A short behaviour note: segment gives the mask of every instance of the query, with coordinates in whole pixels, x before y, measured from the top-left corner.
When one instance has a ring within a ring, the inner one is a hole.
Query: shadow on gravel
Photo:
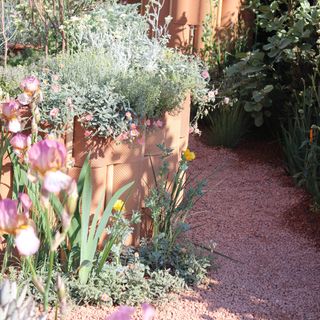
[[[313,212],[311,209],[312,200],[311,196],[306,195],[304,199],[297,205],[289,209],[283,213],[283,221],[284,226],[288,228],[293,232],[298,234],[306,238],[315,244],[318,250],[320,247],[320,212]]]

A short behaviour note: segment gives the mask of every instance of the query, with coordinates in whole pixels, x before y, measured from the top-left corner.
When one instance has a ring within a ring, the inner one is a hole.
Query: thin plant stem
[[[3,0],[1,0],[1,18],[2,34],[4,41],[4,66],[5,70],[7,68],[8,52],[8,39],[6,34],[5,17],[5,1]]]
[[[49,294],[50,284],[52,279],[53,269],[55,255],[55,251],[51,250],[50,251],[49,264],[47,280],[45,288],[44,297],[44,309],[46,313],[48,310],[49,302],[48,304]]]
[[[48,274],[44,292],[43,297],[44,309],[46,313],[48,310],[49,303],[48,303],[50,284],[52,279],[54,260],[55,256],[55,252],[52,248],[52,237],[50,229],[50,224],[48,216],[48,212],[45,212],[44,216],[45,216],[47,238],[49,242],[50,253],[49,257]]]

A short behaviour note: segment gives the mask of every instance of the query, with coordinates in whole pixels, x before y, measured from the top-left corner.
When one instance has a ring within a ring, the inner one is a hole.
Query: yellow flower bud
[[[124,202],[120,199],[118,199],[115,203],[113,207],[114,210],[118,212],[125,211],[125,209]]]
[[[185,156],[186,161],[193,161],[196,157],[194,152],[191,152],[188,148],[183,152],[184,158]]]

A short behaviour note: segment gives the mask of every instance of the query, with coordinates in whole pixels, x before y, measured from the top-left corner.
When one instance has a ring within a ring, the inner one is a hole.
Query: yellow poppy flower
[[[118,212],[125,211],[125,209],[124,202],[122,200],[118,199],[115,203],[113,207],[114,210]]]
[[[190,151],[190,150],[188,147],[183,153],[184,156],[187,161],[193,161],[196,157],[195,153]]]

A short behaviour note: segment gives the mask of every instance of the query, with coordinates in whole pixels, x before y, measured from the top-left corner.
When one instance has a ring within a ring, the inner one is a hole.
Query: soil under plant
[[[277,146],[268,142],[248,142],[233,150],[206,147],[197,140],[191,139],[190,148],[196,152],[197,158],[191,165],[190,173],[207,177],[214,171],[218,170],[209,180],[206,194],[196,205],[189,220],[192,228],[188,235],[192,240],[204,246],[209,246],[214,241],[217,245],[216,250],[240,262],[220,257],[217,258],[218,268],[210,272],[207,284],[171,297],[169,301],[157,307],[157,320],[188,320],[192,319],[241,320],[245,319],[266,320],[282,320],[319,319],[320,309],[320,276],[319,269],[320,265],[319,238],[313,235],[319,235],[310,224],[320,219],[309,218],[313,213],[305,213],[303,208],[308,208],[309,199],[304,190],[297,188],[285,171],[281,158],[277,157]],[[103,320],[111,312],[111,308],[91,307],[75,307],[67,319],[80,319]]]

